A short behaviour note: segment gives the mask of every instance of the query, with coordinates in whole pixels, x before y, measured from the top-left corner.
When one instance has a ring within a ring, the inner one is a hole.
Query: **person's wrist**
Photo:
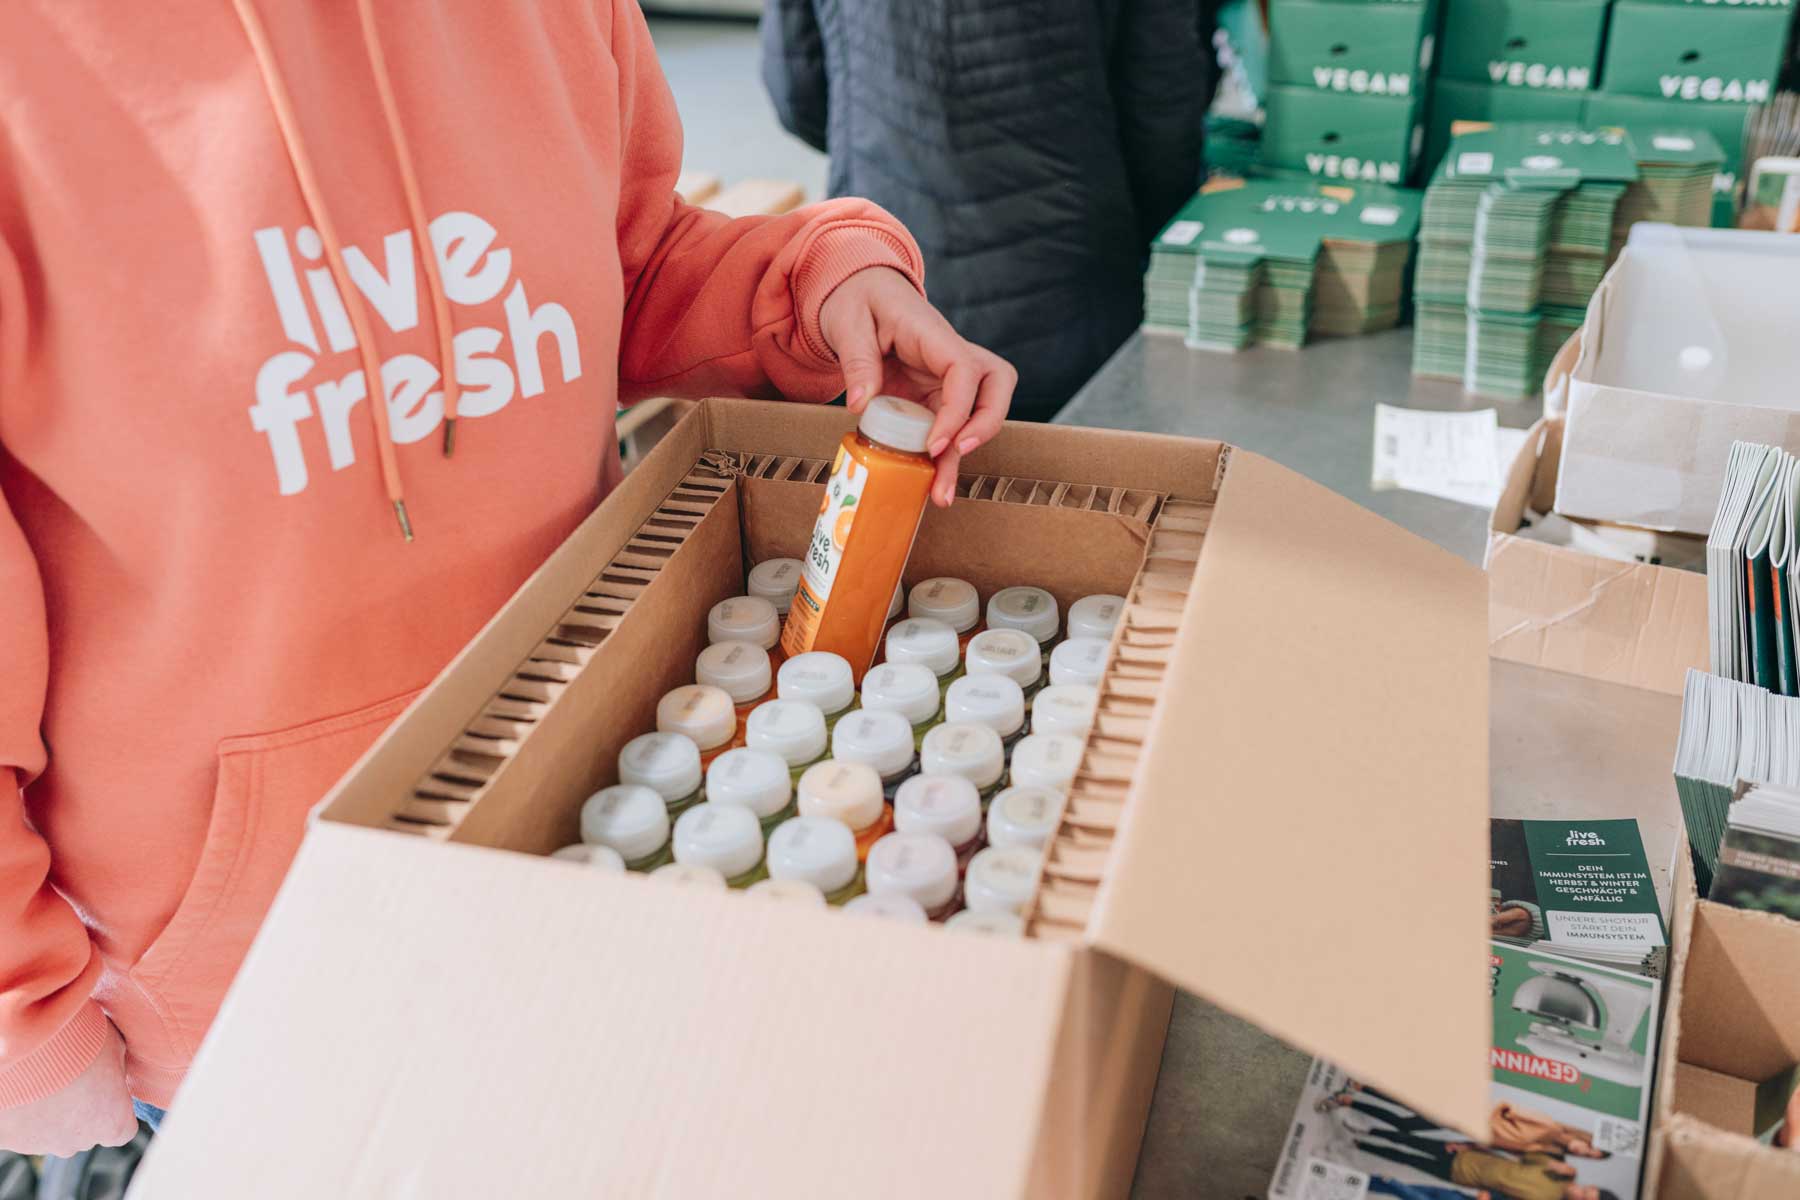
[[[821,319],[825,307],[848,281],[874,268],[886,268],[901,277],[913,291],[923,295],[923,270],[915,248],[888,229],[872,222],[831,226],[818,233],[802,254],[791,284],[802,344],[824,365],[837,366],[837,354],[824,335]]]

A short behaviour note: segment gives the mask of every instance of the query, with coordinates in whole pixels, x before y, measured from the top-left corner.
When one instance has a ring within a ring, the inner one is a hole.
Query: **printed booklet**
[[[1639,830],[1635,820],[1564,821],[1495,819],[1491,823],[1490,936],[1516,946],[1546,945],[1574,958],[1660,975],[1666,955],[1665,929]]]
[[[1408,1200],[1472,1200],[1483,1192],[1493,1200],[1557,1200],[1594,1195],[1629,1200],[1636,1196],[1642,1168],[1659,1009],[1660,982],[1655,976],[1612,968],[1535,947],[1496,940],[1490,944],[1490,986],[1494,1009],[1490,1118],[1478,1142],[1349,1077],[1324,1059],[1313,1062],[1269,1189],[1270,1200],[1358,1200],[1375,1195]]]

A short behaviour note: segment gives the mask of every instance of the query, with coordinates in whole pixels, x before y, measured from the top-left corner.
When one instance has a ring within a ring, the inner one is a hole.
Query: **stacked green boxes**
[[[1458,121],[1522,121],[1580,123],[1583,97],[1598,84],[1610,0],[1453,0],[1447,6],[1425,158],[1427,169],[1435,168],[1448,145],[1452,125]]]
[[[1270,0],[1270,86],[1266,100],[1261,160],[1268,166],[1303,171],[1323,179],[1399,185],[1411,179],[1423,148],[1423,120],[1438,8],[1436,0]]]
[[[1719,141],[1727,157],[1713,184],[1713,224],[1729,226],[1735,217],[1737,184],[1747,165],[1742,162],[1744,126],[1752,106],[1770,100],[1789,39],[1794,10],[1791,2],[1734,3],[1729,0],[1616,0],[1604,64],[1603,92],[1590,98],[1584,119],[1590,124],[1644,124],[1704,129]]]

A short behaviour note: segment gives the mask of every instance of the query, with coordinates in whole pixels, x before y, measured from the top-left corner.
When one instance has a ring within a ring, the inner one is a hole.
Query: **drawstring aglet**
[[[447,458],[453,455],[455,444],[455,437],[457,418],[453,417],[447,417],[444,423],[443,455]]]
[[[403,500],[395,499],[393,504],[400,528],[405,540],[410,543],[414,540],[413,529]]]

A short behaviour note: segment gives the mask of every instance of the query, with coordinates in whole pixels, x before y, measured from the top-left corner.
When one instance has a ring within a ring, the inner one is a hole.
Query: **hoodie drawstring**
[[[337,232],[304,144],[294,107],[265,29],[252,0],[233,0],[234,8],[249,41],[306,208],[324,246],[327,265],[346,308],[354,332],[365,379],[365,394],[375,428],[380,474],[404,538],[410,543],[414,536],[405,501],[372,326],[364,299],[349,277]],[[432,303],[445,405],[445,455],[452,453],[459,391],[455,380],[452,331],[447,300],[424,219],[416,172],[410,159],[380,45],[374,30],[370,0],[357,0],[366,49],[406,197],[416,254],[421,261]]]

